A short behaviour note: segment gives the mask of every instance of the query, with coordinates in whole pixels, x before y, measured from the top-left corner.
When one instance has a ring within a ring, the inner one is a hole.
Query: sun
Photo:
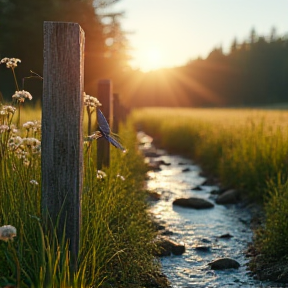
[[[162,67],[163,63],[162,64],[163,58],[163,54],[162,54],[160,49],[156,47],[152,47],[148,49],[147,49],[145,53],[145,61],[144,66],[146,71],[158,69]]]

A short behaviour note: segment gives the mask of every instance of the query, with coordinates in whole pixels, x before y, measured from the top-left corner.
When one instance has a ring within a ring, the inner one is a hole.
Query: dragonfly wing
[[[102,112],[98,107],[97,110],[97,118],[99,129],[104,135],[109,135],[110,133],[110,128],[108,123],[105,117]]]
[[[121,149],[123,151],[125,150],[123,146],[115,139],[111,136],[110,135],[106,135],[106,137],[105,137],[111,144],[117,148]]]

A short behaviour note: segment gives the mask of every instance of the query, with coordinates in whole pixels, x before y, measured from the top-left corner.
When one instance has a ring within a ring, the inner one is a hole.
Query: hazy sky
[[[125,11],[125,16],[121,22],[124,29],[129,32],[134,32],[128,38],[133,49],[131,53],[134,59],[131,64],[135,68],[139,68],[144,71],[162,67],[170,67],[184,65],[190,60],[200,56],[205,58],[212,49],[222,45],[224,52],[228,50],[235,36],[240,42],[248,37],[253,27],[258,35],[269,35],[272,27],[276,28],[279,35],[288,34],[288,0],[122,0],[113,6],[113,11]]]

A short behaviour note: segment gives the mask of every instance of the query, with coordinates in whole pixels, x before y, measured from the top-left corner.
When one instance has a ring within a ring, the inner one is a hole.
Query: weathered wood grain
[[[85,39],[84,32],[78,24],[74,23],[50,22],[44,22],[44,66],[42,120],[42,214],[47,217],[50,216],[55,226],[58,215],[60,218],[58,228],[59,237],[61,237],[66,225],[66,236],[70,242],[70,247],[73,269],[76,269],[76,260],[79,249],[79,240],[81,216],[81,196],[83,177],[83,153],[82,148],[83,138],[83,103],[84,71],[84,51]]]

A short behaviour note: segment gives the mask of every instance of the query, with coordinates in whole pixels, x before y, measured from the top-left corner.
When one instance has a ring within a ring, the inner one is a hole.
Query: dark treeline
[[[244,106],[263,105],[284,102],[288,102],[288,37],[281,37],[276,35],[275,29],[272,29],[270,37],[258,36],[253,29],[248,39],[242,43],[237,43],[237,39],[233,41],[229,53],[224,54],[221,48],[217,48],[212,51],[206,59],[199,59],[189,62],[186,66],[150,72],[145,74],[139,72],[132,77],[129,94],[131,93],[130,104],[137,107],[142,106],[208,106],[212,107],[225,106]]]
[[[154,71],[147,73],[132,70],[128,65],[129,57],[129,45],[120,23],[123,13],[109,13],[109,7],[120,0],[12,0],[0,0],[0,59],[6,57],[19,57],[22,61],[16,71],[20,84],[22,78],[30,75],[30,70],[42,75],[43,65],[43,21],[63,21],[79,23],[85,32],[85,93],[97,96],[97,80],[108,78],[113,80],[114,92],[120,93],[120,99],[127,107],[160,106],[184,106],[203,107],[268,105],[275,103],[288,102],[288,38],[284,36],[278,36],[275,29],[272,29],[269,36],[258,36],[253,28],[247,40],[240,43],[234,40],[228,53],[224,53],[221,48],[215,48],[206,59],[199,59],[189,62],[185,66]],[[10,99],[15,90],[11,72],[6,69],[4,65],[0,65],[0,91],[6,100]],[[35,99],[41,99],[42,93],[42,81],[34,78],[25,80],[25,90],[29,90]]]
[[[11,58],[15,57],[21,59],[22,63],[18,65],[15,71],[22,90],[22,82],[23,77],[30,76],[30,70],[42,75],[43,67],[43,21],[50,21],[73,22],[79,23],[85,32],[85,93],[92,95],[96,95],[97,91],[97,81],[101,78],[115,78],[115,75],[120,74],[127,65],[128,58],[127,54],[128,46],[125,34],[121,29],[120,22],[122,13],[115,13],[109,14],[109,7],[120,0],[10,0],[0,0],[0,59],[6,57]],[[10,99],[15,90],[12,73],[2,64],[0,67],[0,91],[6,100]],[[35,99],[41,99],[42,89],[42,84],[41,80],[33,78],[25,80],[25,90],[29,90]]]

